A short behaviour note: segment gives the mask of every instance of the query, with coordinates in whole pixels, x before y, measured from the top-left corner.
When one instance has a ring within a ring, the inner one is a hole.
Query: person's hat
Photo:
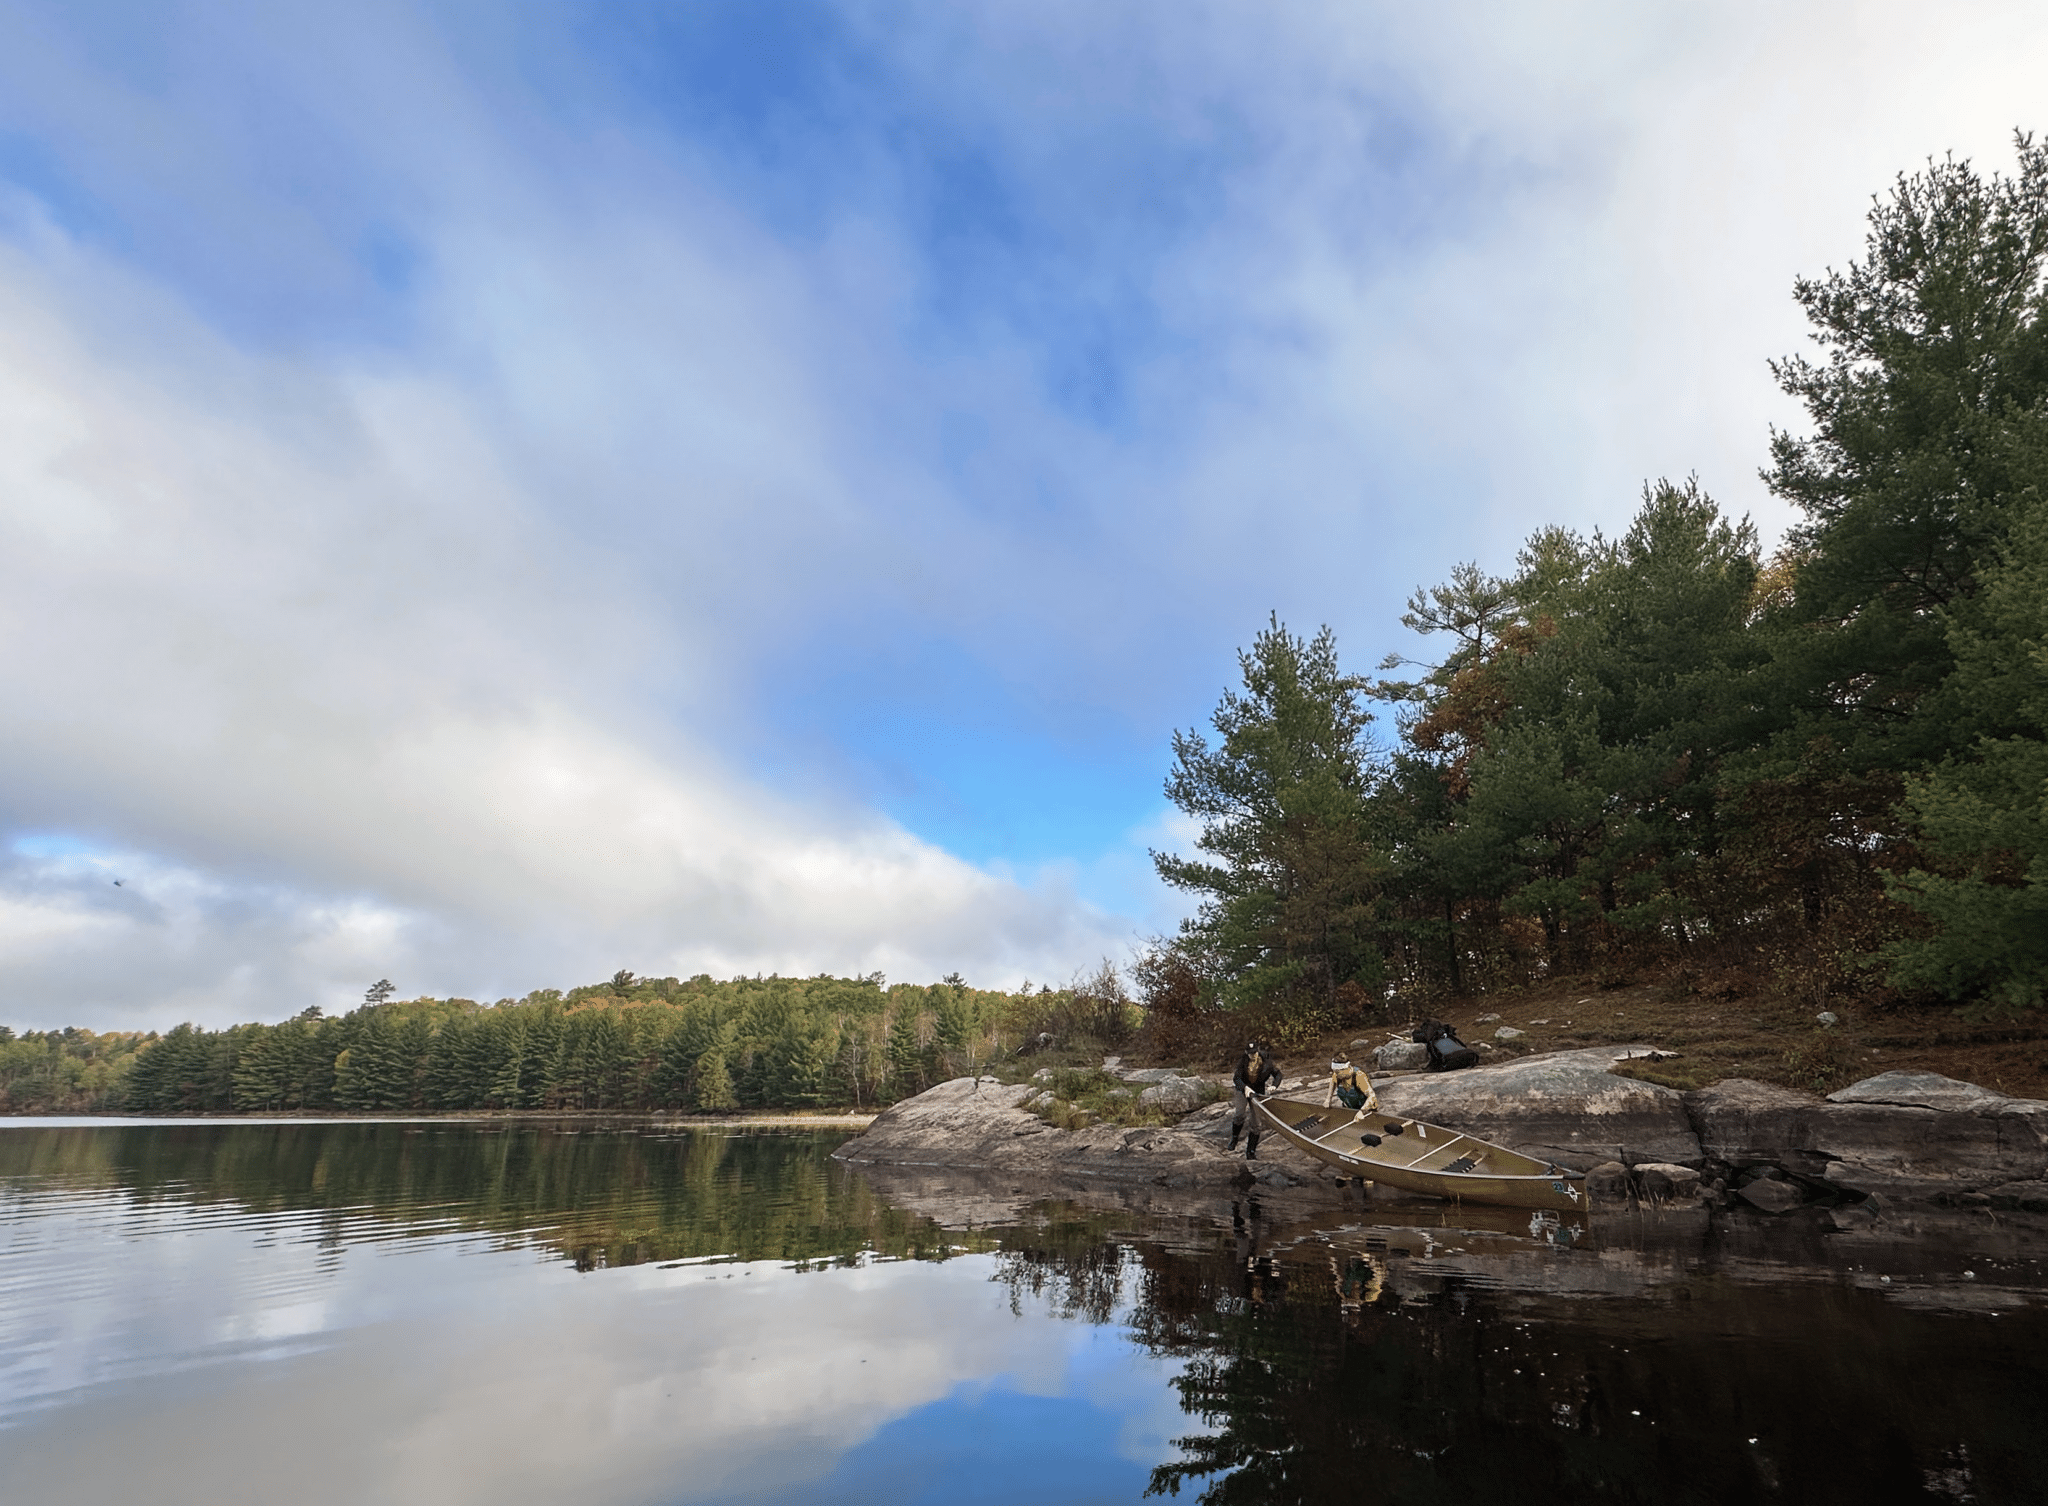
[[[1348,1059],[1340,1057],[1334,1057],[1330,1062],[1332,1072],[1344,1070],[1350,1066]]]

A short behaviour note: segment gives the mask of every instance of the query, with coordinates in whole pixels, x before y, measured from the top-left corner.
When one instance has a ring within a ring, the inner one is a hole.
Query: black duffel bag
[[[1412,1040],[1427,1046],[1429,1050],[1428,1069],[1432,1071],[1448,1071],[1475,1065],[1479,1060],[1479,1054],[1458,1039],[1452,1026],[1440,1021],[1428,1021],[1417,1026],[1412,1034]]]

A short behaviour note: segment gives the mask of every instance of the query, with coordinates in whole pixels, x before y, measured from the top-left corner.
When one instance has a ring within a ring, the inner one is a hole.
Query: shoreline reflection
[[[1431,1203],[1322,1206],[1252,1191],[1192,1203],[1133,1189],[1046,1200],[972,1177],[852,1171],[829,1159],[835,1133],[634,1132],[616,1125],[159,1125],[15,1130],[0,1140],[0,1425],[10,1439],[9,1494],[34,1501],[274,1499],[261,1482],[320,1460],[301,1500],[674,1502],[958,1498],[964,1470],[984,1500],[1127,1500],[1146,1492],[1216,1504],[1301,1501],[1365,1488],[1393,1502],[2032,1500],[2048,1454],[2036,1420],[2048,1398],[2048,1242],[2040,1220],[1839,1211],[1777,1221],[1644,1213],[1545,1219]]]

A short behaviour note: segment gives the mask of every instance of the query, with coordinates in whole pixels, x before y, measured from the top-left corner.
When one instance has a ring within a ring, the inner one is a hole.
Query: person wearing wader
[[[1234,1112],[1229,1147],[1233,1152],[1246,1129],[1251,1099],[1279,1085],[1282,1075],[1279,1067],[1255,1040],[1247,1046],[1236,1067],[1233,1077]],[[1251,1116],[1245,1159],[1255,1159],[1261,1132],[1256,1117]]]
[[[1325,1101],[1326,1109],[1335,1101],[1354,1111],[1354,1122],[1364,1117],[1367,1111],[1378,1112],[1380,1105],[1368,1075],[1342,1057],[1331,1060],[1331,1078]]]

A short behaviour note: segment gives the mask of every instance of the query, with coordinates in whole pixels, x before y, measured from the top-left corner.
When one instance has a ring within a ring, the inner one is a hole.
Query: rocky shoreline
[[[1550,1053],[1446,1074],[1397,1076],[1379,1083],[1382,1105],[1391,1113],[1438,1122],[1589,1173],[1589,1190],[1597,1199],[1673,1204],[1737,1204],[1775,1214],[1814,1204],[1910,1203],[2048,1212],[2048,1102],[2020,1099],[1931,1073],[1885,1072],[1823,1097],[1736,1078],[1687,1093],[1613,1073],[1615,1064],[1654,1053],[1641,1045]],[[969,1173],[982,1183],[1027,1183],[1050,1190],[1116,1184],[1178,1192],[1256,1182],[1308,1196],[1342,1193],[1346,1181],[1270,1134],[1250,1164],[1226,1149],[1230,1105],[1208,1104],[1165,1126],[1058,1129],[1024,1107],[1042,1088],[963,1077],[898,1104],[834,1153],[860,1167]],[[1152,1070],[1119,1074],[1143,1092],[1193,1075]]]

